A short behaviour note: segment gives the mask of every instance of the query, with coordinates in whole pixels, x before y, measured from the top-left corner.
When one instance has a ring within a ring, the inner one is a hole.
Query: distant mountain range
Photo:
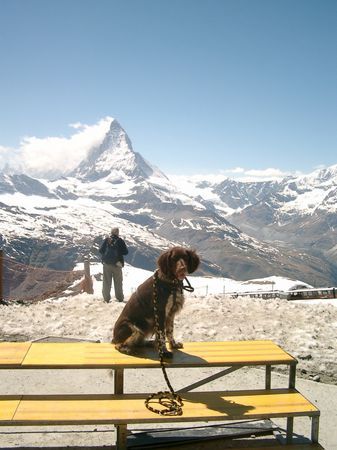
[[[220,182],[212,182],[207,179],[196,181],[186,176],[183,187],[174,182],[133,150],[129,137],[117,121],[113,120],[109,130],[101,144],[91,149],[87,157],[71,172],[56,180],[35,179],[25,174],[0,173],[0,243],[6,254],[23,263],[63,270],[70,270],[87,256],[94,260],[99,260],[98,249],[101,241],[113,226],[118,226],[129,247],[130,253],[127,260],[132,265],[151,270],[155,268],[155,260],[163,249],[176,244],[194,247],[200,254],[203,262],[198,273],[218,275],[239,280],[246,280],[274,275],[296,279],[318,286],[337,285],[337,215],[337,165],[299,177],[288,177],[279,182],[240,182],[226,178]]]

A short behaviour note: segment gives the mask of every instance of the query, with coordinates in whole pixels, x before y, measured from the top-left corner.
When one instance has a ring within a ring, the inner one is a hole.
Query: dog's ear
[[[200,263],[200,259],[196,252],[193,250],[186,250],[186,252],[188,256],[187,266],[188,270],[189,273],[193,273],[198,267]]]
[[[169,276],[171,272],[171,263],[170,259],[171,253],[170,251],[166,251],[160,255],[157,261],[158,266],[162,273],[163,273],[167,276]]]

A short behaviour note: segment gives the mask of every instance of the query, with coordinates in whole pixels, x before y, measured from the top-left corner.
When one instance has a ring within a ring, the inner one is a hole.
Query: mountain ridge
[[[0,202],[2,203],[0,233],[5,251],[14,254],[27,264],[37,259],[40,264],[60,263],[63,254],[64,267],[68,269],[88,255],[96,261],[99,257],[97,251],[100,241],[112,226],[119,226],[130,249],[129,262],[135,266],[152,270],[159,253],[170,245],[191,245],[200,252],[203,262],[201,269],[205,274],[214,274],[244,280],[273,275],[290,276],[315,284],[332,284],[337,282],[337,268],[334,261],[337,251],[337,243],[334,233],[337,220],[332,220],[335,209],[333,204],[337,182],[337,165],[306,177],[289,177],[281,181],[245,183],[227,179],[217,183],[199,182],[192,193],[187,192],[133,150],[131,140],[117,121],[113,120],[101,144],[91,149],[86,158],[69,174],[55,180],[34,179],[24,174],[0,174]],[[302,200],[311,206],[309,193],[313,191],[321,196],[321,204],[303,214]],[[61,257],[52,258],[45,249],[47,244]],[[310,221],[313,211],[321,211],[314,221]],[[315,233],[320,235],[316,243],[312,237]]]

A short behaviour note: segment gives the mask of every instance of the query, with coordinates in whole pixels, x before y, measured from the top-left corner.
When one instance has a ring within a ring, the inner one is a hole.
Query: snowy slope
[[[337,164],[325,169],[317,170],[310,174],[294,177],[288,177],[280,181],[242,182],[225,178],[221,180],[204,177],[191,177],[187,180],[182,177],[172,177],[175,183],[191,194],[195,193],[199,201],[203,198],[204,204],[211,205],[233,224],[251,236],[261,241],[276,243],[283,248],[294,248],[320,257],[334,266],[337,254]],[[336,269],[334,268],[333,280],[336,276]]]
[[[308,232],[313,226],[313,210],[335,211],[334,190],[336,183],[336,167],[314,173],[309,176],[283,180],[282,182],[244,183],[228,179],[186,178],[182,180],[170,178],[144,160],[140,154],[135,152],[125,130],[114,119],[103,141],[92,149],[75,170],[56,180],[34,179],[23,174],[0,174],[0,238],[5,251],[25,262],[49,265],[50,259],[68,269],[88,255],[95,260],[100,259],[97,250],[101,241],[113,226],[118,226],[130,249],[129,262],[137,267],[152,268],[159,253],[171,245],[187,245],[197,249],[203,260],[201,271],[244,280],[271,275],[292,276],[318,284],[333,284],[336,275],[333,264],[320,258],[316,251],[310,255],[310,245],[297,252],[293,244],[301,243],[301,236],[291,237],[295,234],[291,225],[308,220],[300,231],[309,242]],[[328,251],[334,252],[334,243],[328,242]],[[56,262],[52,253],[60,253]],[[331,234],[335,229],[330,220]]]

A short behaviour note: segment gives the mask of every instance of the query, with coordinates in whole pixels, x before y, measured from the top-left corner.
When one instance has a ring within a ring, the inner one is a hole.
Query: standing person
[[[128,249],[123,239],[119,237],[119,228],[112,228],[110,237],[105,238],[99,250],[102,256],[103,270],[103,284],[102,291],[104,302],[110,302],[111,298],[111,292],[112,278],[114,282],[114,289],[116,300],[120,302],[124,301],[123,286],[123,276],[122,269],[124,265],[124,260],[123,256],[128,254]]]

